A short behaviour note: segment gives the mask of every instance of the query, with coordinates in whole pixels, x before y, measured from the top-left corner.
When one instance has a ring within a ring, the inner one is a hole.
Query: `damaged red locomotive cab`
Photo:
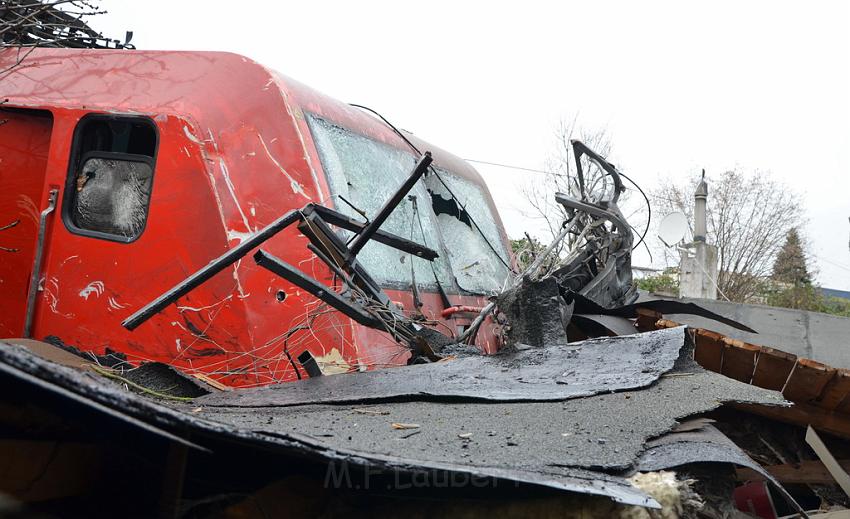
[[[130,362],[159,361],[239,388],[288,381],[316,374],[351,372],[407,363],[412,351],[384,330],[366,326],[259,264],[262,258],[242,257],[186,293],[131,331],[121,326],[126,318],[286,214],[309,206],[331,209],[349,218],[349,227],[330,221],[341,244],[369,223],[405,181],[425,150],[434,158],[428,173],[399,201],[380,228],[383,238],[365,242],[356,260],[401,315],[412,318],[416,328],[431,328],[451,338],[461,334],[474,316],[446,308],[483,307],[503,286],[513,260],[498,212],[480,175],[466,162],[384,122],[372,114],[326,96],[243,57],[229,53],[108,50],[36,49],[2,80],[0,123],[0,337],[28,337],[57,342],[102,356],[109,351],[124,354]],[[285,228],[262,245],[264,257],[278,259],[325,285],[329,291],[346,291],[344,274],[318,259],[305,236],[305,214],[300,225]],[[499,327],[488,318],[474,340],[485,353],[498,350]],[[0,71],[15,63],[15,50],[0,51]],[[414,242],[406,248],[390,247],[387,236]],[[410,251],[419,249],[437,252],[433,262]]]

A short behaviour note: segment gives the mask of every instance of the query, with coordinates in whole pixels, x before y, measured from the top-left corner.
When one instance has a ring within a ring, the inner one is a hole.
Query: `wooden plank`
[[[839,511],[823,512],[809,513],[809,519],[850,519],[850,510],[837,510]]]
[[[696,362],[706,369],[717,372],[721,372],[724,351],[723,336],[720,334],[706,330],[696,329],[695,338],[695,349],[694,358]]]
[[[759,347],[751,344],[745,343],[741,341],[724,337],[722,340],[724,349],[721,373],[730,378],[746,383],[750,383],[753,377]]]
[[[784,484],[834,484],[834,479],[822,462],[818,460],[806,460],[796,464],[782,464],[764,467],[767,472]],[[757,481],[765,479],[762,474],[750,468],[740,467],[736,469],[736,478],[740,481]],[[850,470],[850,460],[842,460],[838,463],[846,470]]]
[[[3,342],[19,345],[29,350],[42,358],[56,363],[75,368],[84,368],[94,361],[90,358],[86,358],[69,352],[49,343],[25,338],[12,338],[10,339],[3,339]]]
[[[789,400],[800,403],[812,401],[819,397],[835,373],[835,369],[821,363],[808,359],[798,359],[798,360],[789,378],[783,391],[783,396]]]
[[[796,362],[797,358],[795,355],[771,348],[762,346],[760,347],[752,382],[753,385],[764,388],[778,391],[782,390]]]
[[[659,319],[656,323],[656,329],[672,328],[677,327],[682,325],[676,322],[665,319]]]
[[[850,495],[850,476],[839,463],[823,442],[819,436],[813,428],[809,426],[806,433],[805,440],[815,452],[838,484],[848,497]]]
[[[822,392],[816,403],[820,407],[830,410],[839,410],[843,412],[848,412],[845,404],[850,404],[850,370],[840,368],[835,370],[835,373]]]
[[[663,317],[661,313],[652,310],[641,308],[637,308],[636,311],[637,315],[636,324],[637,329],[642,332],[656,330],[657,328],[655,323]]]
[[[828,433],[846,439],[850,439],[850,416],[826,410],[811,404],[798,404],[788,407],[738,403],[725,404],[736,409],[761,416],[778,421],[806,427],[810,425],[819,431]]]

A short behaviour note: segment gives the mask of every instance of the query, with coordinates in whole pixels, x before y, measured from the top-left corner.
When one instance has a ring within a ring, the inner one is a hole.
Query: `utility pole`
[[[705,178],[705,170],[703,170],[701,179],[694,193],[694,241],[680,248],[680,297],[711,299],[717,299],[718,260],[716,247],[707,243],[707,217],[706,210],[708,194],[708,188]]]

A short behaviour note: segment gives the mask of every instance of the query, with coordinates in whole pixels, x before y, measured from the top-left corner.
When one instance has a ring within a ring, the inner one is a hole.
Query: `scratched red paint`
[[[317,357],[341,360],[341,371],[404,364],[409,355],[385,333],[359,326],[337,312],[321,313],[309,328],[291,331],[317,303],[315,299],[255,265],[250,256],[222,272],[131,333],[120,326],[123,319],[239,241],[287,211],[313,201],[329,205],[329,188],[303,112],[312,112],[360,134],[407,151],[406,145],[391,129],[370,116],[237,55],[225,53],[39,49],[0,84],[0,97],[9,99],[4,107],[38,109],[51,116],[34,119],[31,112],[22,112],[0,127],[0,226],[19,218],[23,224],[0,233],[0,246],[21,248],[19,253],[2,252],[0,336],[21,336],[37,226],[31,216],[46,207],[49,187],[66,188],[73,133],[79,119],[91,112],[150,116],[158,128],[159,140],[150,206],[145,231],[132,243],[119,243],[71,233],[61,219],[63,192],[55,213],[47,220],[41,288],[35,309],[34,338],[53,336],[82,350],[102,354],[108,349],[126,354],[134,362],[149,360],[169,363],[189,372],[204,373],[236,387],[292,380],[296,375],[283,352],[285,338],[293,358],[307,348]],[[305,239],[294,227],[269,241],[263,248],[328,283],[331,273],[308,253]],[[414,137],[415,144],[434,153],[437,165],[482,186],[493,214],[499,217],[478,173],[465,162]],[[444,332],[470,322],[468,314],[442,318],[443,305],[436,293],[422,293],[424,313]],[[497,326],[488,320],[478,337],[478,345],[488,353],[498,349]],[[485,298],[449,293],[452,305],[485,306]],[[411,292],[387,290],[391,298],[413,309]],[[0,71],[14,62],[14,50],[0,51]],[[19,186],[10,180],[25,171],[29,180]],[[35,208],[20,202],[19,194],[31,198]],[[281,303],[275,296],[280,289],[288,295]]]

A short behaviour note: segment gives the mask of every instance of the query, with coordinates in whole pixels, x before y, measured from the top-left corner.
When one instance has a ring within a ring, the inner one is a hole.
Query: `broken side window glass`
[[[74,224],[81,229],[115,235],[131,239],[137,237],[144,228],[150,196],[153,171],[149,163],[142,161],[95,156],[86,158],[76,180],[76,193],[72,215]]]
[[[157,144],[157,133],[155,123],[146,117],[94,114],[84,117],[79,123],[75,132],[70,174],[66,190],[65,219],[71,231],[100,238],[128,242],[140,237],[146,223],[151,193]]]
[[[309,113],[307,118],[324,171],[327,175],[336,210],[361,221],[363,217],[358,211],[363,211],[367,217],[373,217],[402,184],[416,163],[413,155],[347,130]],[[417,285],[436,289],[435,275],[443,287],[452,287],[451,275],[431,208],[430,196],[420,181],[391,214],[381,229],[411,240],[437,251],[440,255],[433,263],[433,270],[427,261],[374,241],[368,242],[358,255],[358,260],[377,281],[385,286],[405,289],[411,286],[411,261]],[[352,234],[347,231],[340,231],[346,241]]]
[[[492,212],[480,187],[468,180],[442,169],[437,168],[439,178],[430,175],[425,180],[444,240],[452,270],[461,288],[468,291],[478,293],[491,293],[501,290],[509,272],[506,266],[510,261]]]

